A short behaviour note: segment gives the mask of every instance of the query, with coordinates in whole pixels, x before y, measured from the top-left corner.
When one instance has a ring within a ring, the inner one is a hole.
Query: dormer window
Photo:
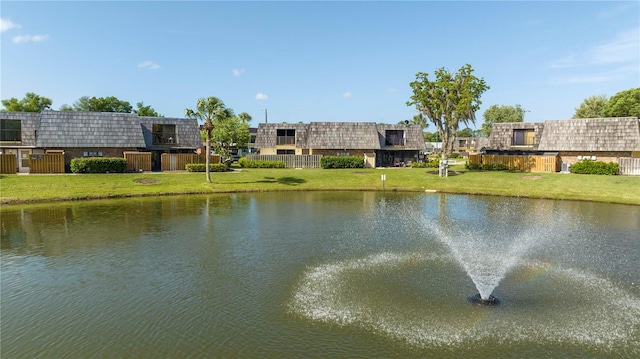
[[[512,146],[534,146],[534,129],[514,129],[513,132]]]

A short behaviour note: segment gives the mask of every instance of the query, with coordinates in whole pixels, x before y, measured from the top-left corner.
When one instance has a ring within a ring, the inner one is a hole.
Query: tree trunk
[[[210,164],[211,134],[211,130],[207,130],[206,133],[206,151],[205,155],[206,173],[207,182],[211,184]]]

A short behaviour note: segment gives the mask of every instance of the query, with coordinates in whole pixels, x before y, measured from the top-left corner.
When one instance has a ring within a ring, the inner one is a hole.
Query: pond
[[[568,357],[633,358],[640,354],[640,206],[460,195],[368,192],[297,192],[142,198],[2,207],[1,251],[1,345],[3,358],[69,357],[88,358],[129,357],[202,358],[343,357],[456,358]],[[495,295],[501,303],[493,307],[472,304],[468,298],[478,293]]]

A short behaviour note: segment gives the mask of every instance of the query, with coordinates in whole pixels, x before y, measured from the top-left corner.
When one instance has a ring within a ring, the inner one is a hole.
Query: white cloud
[[[3,32],[10,29],[15,28],[19,28],[22,27],[18,24],[13,23],[11,20],[7,19],[0,18],[0,32]]]
[[[342,97],[345,98],[350,98],[352,97],[352,93],[351,92],[347,92],[343,94]]]
[[[30,42],[40,42],[46,40],[48,37],[48,35],[23,35],[21,36],[14,36],[12,39],[13,42],[17,44],[21,43]]]
[[[137,65],[138,68],[146,68],[152,70],[158,69],[162,67],[161,66],[151,61],[145,61]]]
[[[244,67],[243,69],[234,69],[232,70],[232,74],[235,76],[239,76],[245,72],[245,71]]]
[[[640,56],[640,28],[636,28],[622,33],[619,33],[614,40],[608,42],[594,47],[587,52],[587,62],[598,65],[603,64],[626,63],[637,60]]]
[[[261,93],[257,93],[259,94],[256,94],[255,98],[258,100],[268,100],[268,98],[267,94]]]
[[[619,64],[626,64],[639,61],[640,55],[640,27],[622,32],[618,33],[616,37],[607,42],[596,45],[581,53],[575,53],[567,55],[550,63],[549,68],[567,68]]]

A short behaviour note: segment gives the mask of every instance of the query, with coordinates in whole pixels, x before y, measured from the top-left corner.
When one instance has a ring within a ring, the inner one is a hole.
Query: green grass
[[[259,191],[346,190],[360,190],[383,191],[381,175],[386,174],[385,191],[412,191],[419,192],[432,191],[452,193],[481,194],[538,198],[582,200],[640,205],[640,177],[534,173],[464,171],[462,166],[455,166],[451,169],[460,173],[443,179],[432,173],[433,169],[402,168],[384,169],[245,169],[224,173],[211,173],[213,183],[208,184],[204,173],[173,172],[169,173],[103,174],[29,175],[0,175],[0,204],[11,204],[71,200],[183,194]]]

